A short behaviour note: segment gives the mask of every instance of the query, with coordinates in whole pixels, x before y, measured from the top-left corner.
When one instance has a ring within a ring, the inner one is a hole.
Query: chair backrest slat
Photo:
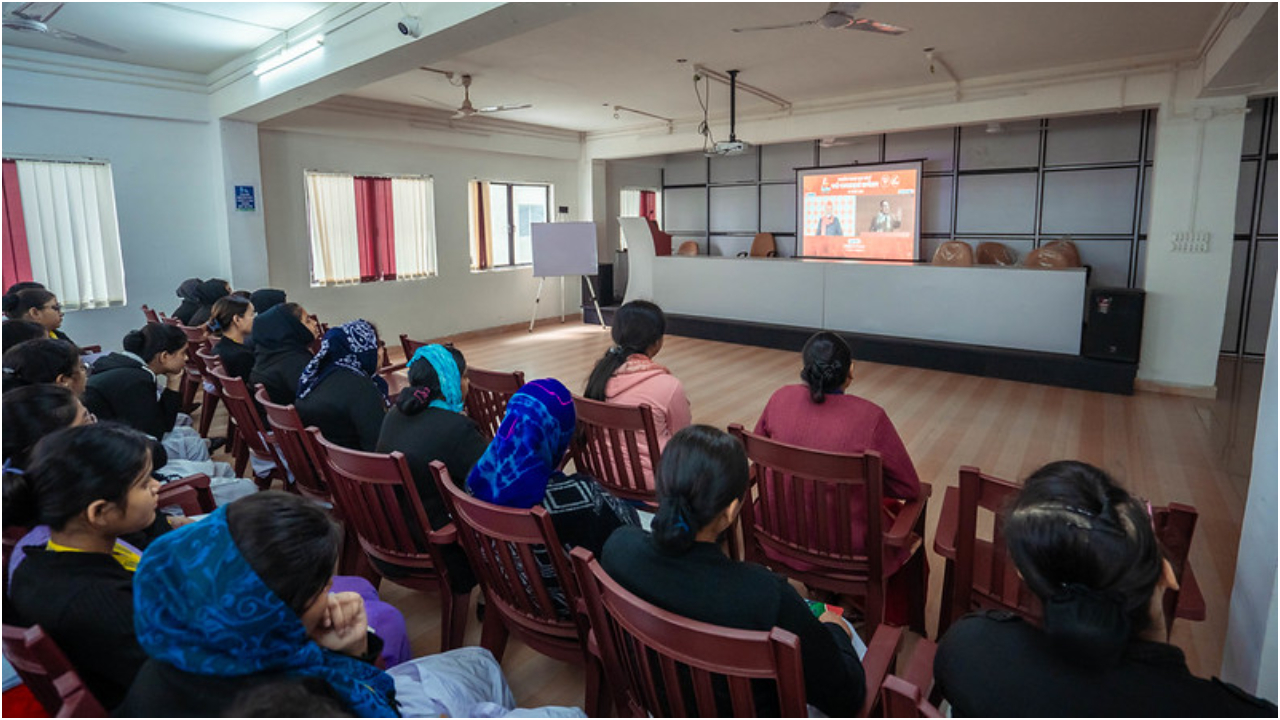
[[[573,395],[577,414],[578,430],[572,450],[577,469],[592,476],[613,494],[624,499],[642,501],[656,506],[656,492],[645,475],[643,459],[647,457],[651,468],[656,468],[661,458],[652,408],[648,405],[626,406],[596,401]]]
[[[468,394],[464,400],[467,413],[480,427],[481,431],[490,439],[495,435],[505,413],[508,400],[522,387],[525,381],[523,371],[501,372],[469,367],[467,371],[470,387]]]
[[[242,439],[254,455],[275,462],[279,461],[268,440],[267,432],[246,384],[242,379],[228,375],[219,369],[206,368],[206,371],[219,385],[223,399]]]
[[[326,478],[326,468],[322,461],[314,437],[306,432],[306,426],[302,421],[294,405],[281,405],[272,403],[265,387],[259,384],[255,397],[258,403],[265,411],[276,451],[286,464],[301,494],[314,500],[329,502],[331,495]]]

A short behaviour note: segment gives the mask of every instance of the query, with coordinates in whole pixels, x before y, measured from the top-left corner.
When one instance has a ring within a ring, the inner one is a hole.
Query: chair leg
[[[941,602],[940,603],[936,638],[940,640],[944,635],[952,621],[954,598],[954,561],[947,559],[944,563],[944,573]]]
[[[218,402],[220,396],[209,393],[206,389],[204,393],[203,406],[201,410],[201,416],[198,430],[201,437],[207,438],[211,429],[213,419]]]
[[[184,374],[181,386],[181,408],[183,412],[189,413],[193,411],[195,407],[194,401],[198,387],[200,386],[200,380],[188,374]]]
[[[237,449],[235,457],[235,464],[234,468],[236,477],[244,477],[244,473],[249,459],[249,450],[246,444],[242,443]]]
[[[610,710],[610,701],[608,688],[604,673],[603,666],[600,659],[588,653],[585,670],[585,686],[584,709],[589,718],[607,717]]]
[[[464,644],[464,639],[470,607],[470,592],[464,593],[454,593],[442,580],[441,584],[442,608],[441,650],[443,652],[460,647]]]
[[[911,573],[907,577],[909,584],[908,626],[913,631],[925,638],[928,638],[926,625],[925,610],[928,588],[928,566],[924,549],[920,548],[908,563],[914,563],[914,567],[906,568]]]
[[[496,607],[489,607],[486,612],[482,627],[481,646],[490,651],[500,664],[509,638],[509,632],[500,614]]]

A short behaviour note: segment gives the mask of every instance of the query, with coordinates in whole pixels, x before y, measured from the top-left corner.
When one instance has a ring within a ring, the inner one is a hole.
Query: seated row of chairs
[[[1018,264],[1017,256],[1008,246],[998,242],[981,242],[975,250],[968,242],[954,240],[942,243],[935,252],[931,261],[933,265],[960,266],[987,265],[1012,266]],[[1069,240],[1055,240],[1031,251],[1021,263],[1027,267],[1047,269],[1083,267],[1077,246]]]

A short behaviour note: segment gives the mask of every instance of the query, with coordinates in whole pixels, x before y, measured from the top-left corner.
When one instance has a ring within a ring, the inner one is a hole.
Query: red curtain
[[[7,288],[18,282],[33,281],[27,238],[15,162],[6,159],[3,163],[3,202],[0,206],[0,223],[3,227],[3,287]]]
[[[396,274],[391,182],[389,178],[355,177],[354,181],[355,187],[358,243],[361,277],[362,282],[394,279]]]
[[[652,220],[656,220],[656,193],[653,191],[640,191],[640,216]]]

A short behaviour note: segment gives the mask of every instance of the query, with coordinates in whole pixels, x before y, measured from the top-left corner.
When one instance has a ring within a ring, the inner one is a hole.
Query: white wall
[[[538,283],[529,268],[472,273],[470,266],[466,189],[469,179],[551,182],[554,186],[552,205],[577,205],[577,160],[540,158],[414,143],[407,132],[400,141],[307,133],[290,130],[262,129],[259,136],[266,221],[271,286],[286,290],[289,296],[332,325],[362,316],[376,323],[384,339],[393,344],[401,332],[419,340],[529,320]],[[310,287],[308,230],[305,209],[304,171],[308,169],[361,173],[432,175],[434,179],[439,276],[426,279],[332,287]],[[547,282],[539,317],[557,315],[560,307],[559,282]],[[574,313],[581,298],[577,282],[568,282],[566,305]]]
[[[1279,297],[1274,301],[1256,426],[1252,470],[1240,539],[1221,673],[1224,679],[1273,702],[1277,701],[1277,529],[1276,519],[1278,467],[1277,460],[1277,393],[1277,342],[1280,301]]]
[[[21,107],[6,103],[3,107],[4,155],[101,158],[110,162],[112,166],[127,292],[127,306],[68,312],[62,328],[78,343],[118,350],[122,335],[145,322],[139,308],[144,303],[168,313],[179,303],[174,291],[183,278],[225,276],[231,271],[219,237],[215,153],[210,149],[210,123]]]
[[[639,188],[660,190],[662,181],[662,158],[653,158],[646,160],[624,161],[615,160],[606,162],[606,212],[608,221],[605,225],[607,229],[607,254],[602,256],[604,262],[612,262],[613,251],[620,247],[620,227],[616,220],[620,214],[620,194],[622,190]]]

